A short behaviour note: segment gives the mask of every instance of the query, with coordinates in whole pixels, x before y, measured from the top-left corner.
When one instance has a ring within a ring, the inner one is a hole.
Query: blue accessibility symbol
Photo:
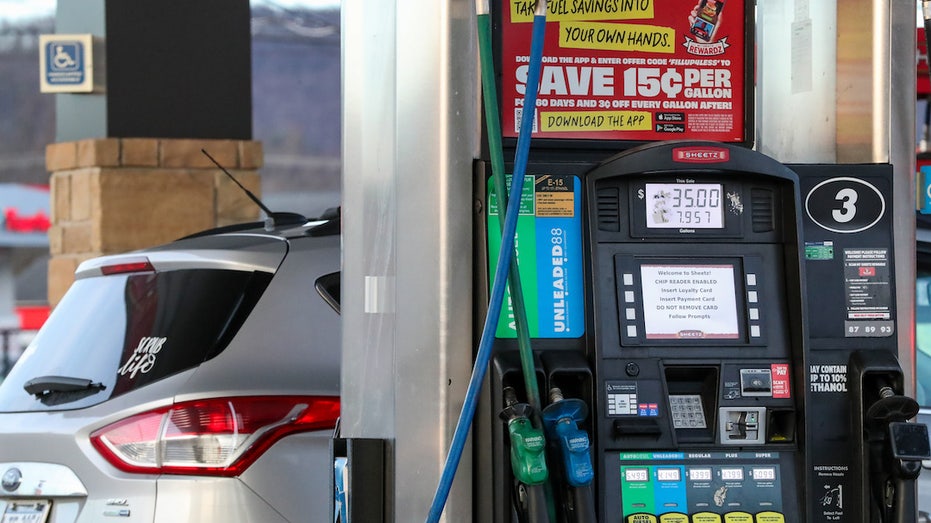
[[[45,72],[48,83],[54,85],[67,85],[80,84],[84,82],[85,66],[83,62],[84,50],[84,44],[79,41],[69,40],[49,41],[45,47],[46,68]]]
[[[74,71],[80,68],[80,53],[82,44],[79,42],[53,42],[48,45],[49,58],[48,62],[52,70],[57,71]]]

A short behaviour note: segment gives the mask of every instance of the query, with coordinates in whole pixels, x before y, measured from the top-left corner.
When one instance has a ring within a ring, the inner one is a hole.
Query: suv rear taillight
[[[215,398],[184,402],[138,414],[106,426],[90,434],[92,444],[112,465],[121,470],[134,473],[227,476],[239,475],[266,450],[281,438],[294,433],[334,428],[340,411],[340,403],[338,397],[310,396],[263,396]]]

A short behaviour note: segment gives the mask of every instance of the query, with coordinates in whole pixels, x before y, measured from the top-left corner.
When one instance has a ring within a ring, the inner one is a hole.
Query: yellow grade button
[[[666,513],[659,516],[660,523],[689,523],[689,519],[686,514],[678,513]]]
[[[724,523],[754,523],[752,515],[748,513],[744,512],[732,512],[724,515]]]
[[[761,512],[756,515],[756,523],[785,523],[785,518],[783,514],[770,511],[765,512]]]
[[[708,512],[700,512],[692,515],[692,523],[721,523],[721,517],[719,514]]]

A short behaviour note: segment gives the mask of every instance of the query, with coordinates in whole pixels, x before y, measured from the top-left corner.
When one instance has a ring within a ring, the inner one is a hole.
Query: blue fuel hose
[[[529,146],[535,118],[535,108],[541,70],[546,18],[546,0],[540,0],[537,4],[533,24],[529,65],[523,109],[514,164],[514,169],[510,193],[517,196],[508,200],[501,246],[484,326],[469,385],[440,480],[426,520],[427,523],[437,523],[442,515],[463,451],[474,416],[479,395],[491,357],[493,340],[501,309],[513,250],[518,214],[526,169],[529,157]]]

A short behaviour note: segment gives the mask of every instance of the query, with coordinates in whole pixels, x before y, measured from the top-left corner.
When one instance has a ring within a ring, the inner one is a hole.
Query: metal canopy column
[[[783,162],[804,163],[891,163],[894,168],[894,239],[897,282],[909,282],[915,279],[915,109],[916,3],[886,0],[839,0],[835,2],[760,0],[757,7],[758,93],[756,149]],[[900,284],[896,290],[898,343],[903,349],[899,359],[905,373],[908,394],[914,391],[914,286]]]
[[[477,155],[477,54],[474,33],[474,3],[470,0],[411,0],[383,1],[345,0],[342,6],[343,34],[343,251],[342,310],[343,325],[342,436],[349,438],[382,438],[388,441],[386,502],[389,521],[419,521],[426,517],[443,465],[468,382],[472,362],[471,163]],[[471,521],[471,481],[469,460],[464,460],[446,510],[446,521]]]

